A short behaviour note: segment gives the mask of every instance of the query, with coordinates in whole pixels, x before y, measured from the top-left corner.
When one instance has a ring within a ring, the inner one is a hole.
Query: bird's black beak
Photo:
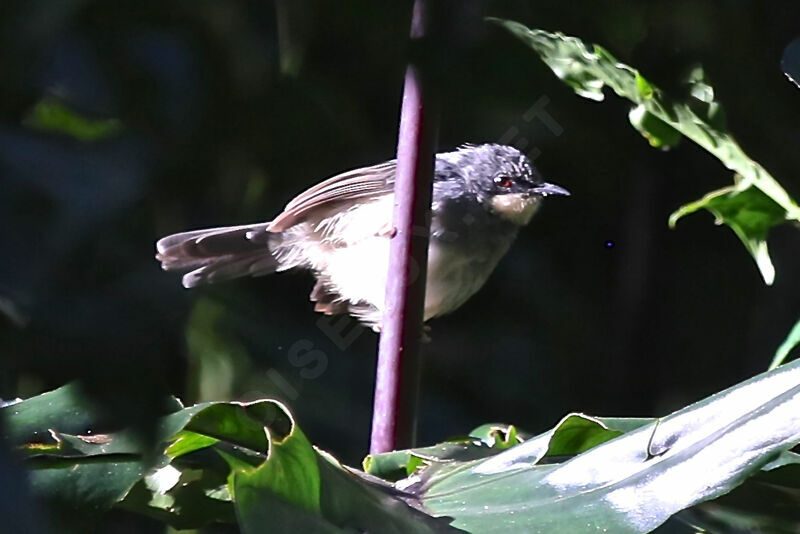
[[[570,196],[569,190],[568,192],[564,187],[545,182],[539,185],[538,185],[532,189],[532,193],[533,192],[543,196],[556,195]]]

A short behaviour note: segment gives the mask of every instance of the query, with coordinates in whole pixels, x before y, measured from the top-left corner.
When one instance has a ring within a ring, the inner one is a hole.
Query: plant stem
[[[394,234],[391,239],[389,270],[387,279],[385,305],[379,346],[370,452],[377,453],[413,446],[416,432],[416,418],[420,377],[420,356],[429,236],[431,193],[434,165],[437,116],[432,109],[430,89],[424,64],[410,59],[406,70],[399,130],[393,220]],[[415,0],[411,26],[411,48],[425,36],[428,25],[425,0]]]

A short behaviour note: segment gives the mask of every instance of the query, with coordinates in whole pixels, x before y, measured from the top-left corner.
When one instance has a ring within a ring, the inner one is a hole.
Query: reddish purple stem
[[[417,401],[419,393],[420,371],[420,356],[429,236],[429,219],[435,151],[436,119],[430,108],[430,97],[419,65],[410,63],[406,70],[399,131],[393,219],[395,232],[390,245],[390,264],[387,281],[385,307],[379,346],[370,452],[374,454],[413,446],[415,442]],[[416,0],[414,4],[411,29],[412,40],[423,37],[426,25],[424,0]]]

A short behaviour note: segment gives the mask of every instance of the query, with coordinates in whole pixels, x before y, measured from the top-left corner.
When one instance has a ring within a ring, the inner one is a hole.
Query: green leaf
[[[105,434],[66,434],[49,413],[76,406],[78,391],[68,387],[5,408],[1,412],[17,437],[38,430],[29,417],[37,411],[47,424],[54,423],[44,447],[30,447],[28,464],[35,493],[47,501],[48,509],[66,530],[85,531],[95,513],[112,505],[155,518],[183,530],[217,522],[238,523],[243,532],[368,532],[391,534],[507,531],[584,532],[592,528],[614,532],[646,532],[679,511],[674,520],[693,525],[718,525],[757,524],[759,510],[775,509],[775,528],[791,533],[796,514],[778,512],[796,497],[798,457],[785,451],[800,439],[800,361],[785,365],[663,419],[598,418],[571,413],[550,431],[521,441],[526,434],[509,425],[483,425],[470,437],[438,445],[370,457],[373,466],[383,463],[390,468],[369,470],[382,474],[411,473],[393,484],[345,467],[328,454],[313,448],[284,406],[276,401],[206,403],[175,411],[158,422],[156,450],[128,430]],[[92,428],[93,407],[87,405],[80,424]],[[753,490],[770,499],[749,507]],[[719,497],[738,486],[729,499]],[[66,417],[65,428],[76,423]]]
[[[550,438],[546,454],[548,456],[562,456],[579,454],[609,440],[620,436],[623,432],[611,429],[604,425],[600,420],[581,414],[571,414],[563,419],[558,425]]]
[[[176,458],[195,451],[209,447],[215,444],[219,441],[217,438],[190,431],[182,431],[177,434],[175,441],[166,449],[166,454],[172,458]]]
[[[715,216],[717,224],[725,224],[731,228],[743,243],[755,260],[766,283],[773,284],[775,272],[768,251],[767,236],[770,228],[784,221],[786,212],[768,196],[751,184],[741,180],[738,184],[709,193],[699,200],[683,206],[671,215],[669,221],[670,227],[674,227],[680,218],[701,208],[708,210]]]
[[[108,434],[97,431],[109,423],[105,414],[86,397],[77,385],[70,384],[24,401],[4,407],[0,412],[7,442],[16,447],[26,455],[32,493],[48,505],[49,515],[65,531],[84,531],[98,513],[109,508],[124,498],[130,490],[160,459],[138,433],[127,431]]]
[[[632,67],[618,61],[608,51],[597,45],[591,47],[575,37],[528,28],[516,22],[489,18],[505,28],[532,48],[554,73],[581,96],[600,101],[604,98],[603,89],[606,85],[619,96],[630,100],[635,106],[629,116],[630,122],[654,147],[667,148],[675,145],[681,134],[704,148],[741,177],[735,186],[711,193],[702,199],[682,207],[673,214],[671,223],[684,214],[703,208],[712,211],[719,220],[734,230],[755,260],[766,283],[771,284],[774,279],[774,270],[768,252],[766,240],[769,229],[788,220],[800,221],[800,207],[768,172],[744,152],[730,133],[725,130],[723,109],[714,98],[714,89],[706,81],[702,69],[696,68],[688,79],[689,99],[685,102],[673,101]]]
[[[469,436],[453,438],[433,446],[369,455],[365,458],[362,464],[365,472],[385,480],[393,481],[410,475],[422,466],[437,462],[466,461],[489,457],[518,444],[525,440],[528,434],[520,431],[513,425],[491,423],[479,426],[470,432]]]
[[[88,399],[75,383],[60,388],[0,409],[6,440],[27,456],[32,493],[47,503],[51,515],[65,531],[83,531],[97,514],[124,499],[132,488],[151,470],[166,465],[167,459],[161,453],[162,444],[181,427],[179,419],[167,417],[157,427],[155,443],[148,442],[139,434],[130,430],[104,434],[102,429],[112,425],[104,411]]]
[[[180,529],[198,528],[214,522],[238,522],[243,532],[311,532],[334,533],[358,531],[383,532],[391,534],[453,532],[448,520],[435,519],[404,502],[404,495],[387,483],[347,469],[326,454],[314,450],[283,404],[273,400],[205,403],[179,410],[162,418],[157,425],[154,443],[144,442],[139,435],[129,430],[107,433],[92,431],[98,427],[102,411],[84,399],[79,389],[71,385],[0,409],[8,439],[26,453],[33,493],[42,500],[64,531],[85,532],[99,512],[115,506],[159,520]]]
[[[12,446],[28,445],[36,443],[55,443],[49,432],[50,428],[56,428],[66,433],[81,434],[104,420],[103,413],[92,404],[77,384],[68,384],[57,389],[0,409],[0,415],[3,419],[3,423],[0,427],[4,432],[4,439]]]
[[[652,147],[666,149],[673,147],[678,144],[682,136],[677,130],[648,111],[644,105],[640,105],[631,109],[629,113],[629,121],[648,141]]]
[[[777,350],[769,368],[770,370],[775,368],[782,364],[794,348],[800,345],[800,320],[798,320],[787,337]]]
[[[354,528],[358,532],[368,532],[378,534],[454,534],[460,531],[450,526],[451,518],[432,518],[419,504],[413,496],[398,488],[354,470],[346,468],[328,454],[318,450],[320,457],[318,464],[322,480],[321,499],[322,512],[333,524]]]
[[[236,500],[238,516],[243,519],[243,524],[250,524],[244,519],[256,509],[261,508],[263,492],[269,492],[301,508],[315,513],[319,513],[320,480],[316,455],[311,445],[300,429],[293,425],[292,431],[281,440],[276,440],[270,436],[270,451],[267,460],[257,468],[235,471],[233,475],[233,494]],[[252,530],[245,528],[245,533]]]
[[[344,527],[358,531],[390,534],[452,532],[447,520],[436,520],[411,508],[390,485],[360,477],[343,467],[332,457],[320,451],[315,451],[298,426],[292,425],[289,433],[277,439],[270,434],[270,454],[260,466],[253,468],[239,465],[233,473],[233,494],[240,527],[244,534],[268,532],[308,532],[331,533],[348,532]]]
[[[472,430],[469,435],[472,437],[480,439],[483,443],[493,448],[502,450],[516,445],[525,439],[526,434],[519,432],[515,426],[511,425],[487,424]]]
[[[455,460],[464,461],[491,456],[508,447],[492,447],[477,439],[464,438],[445,442],[432,446],[370,455],[365,458],[362,464],[365,472],[385,480],[393,481],[411,475],[421,466],[426,465],[431,462],[445,462]]]
[[[320,534],[347,534],[355,531],[339,528],[327,521],[323,516],[311,513],[269,492],[260,495],[258,506],[249,507],[247,514],[238,518],[238,524],[243,534],[255,533],[260,534],[264,533],[289,534],[297,533]]]
[[[213,438],[258,454],[266,454],[268,450],[268,440],[264,429],[276,420],[283,417],[283,407],[272,401],[259,401],[251,404],[231,403],[210,403],[193,415],[190,421],[186,423],[186,429],[207,438]],[[286,423],[281,422],[281,428]]]
[[[264,428],[269,423],[277,432],[285,431],[291,423],[281,405],[268,401],[247,404],[235,403],[206,403],[183,409],[164,417],[157,423],[154,442],[146,442],[139,434],[129,430],[107,433],[96,431],[109,424],[101,410],[85,398],[78,386],[69,385],[1,409],[7,439],[27,455],[33,493],[45,501],[64,529],[82,530],[93,515],[115,505],[159,518],[184,529],[234,517],[232,503],[220,499],[229,470],[223,460],[213,451],[208,455],[206,450],[216,447],[258,465],[267,457],[267,438]],[[182,483],[168,487],[147,485],[169,466]]]
[[[713,533],[754,532],[794,534],[800,530],[800,466],[795,455],[788,463],[784,460],[778,468],[767,466],[730,493],[712,501],[702,503],[676,515],[675,519]]]
[[[484,460],[435,464],[396,484],[410,490],[419,497],[423,506],[437,516],[454,518],[453,526],[472,532],[488,533],[514,530],[530,532],[574,532],[605,531],[619,533],[642,533],[651,531],[677,512],[728,493],[800,441],[800,364],[800,360],[756,377],[664,418],[645,424],[643,420],[631,421],[625,434],[598,445],[559,464],[544,462],[547,447],[560,434],[558,428]],[[565,430],[585,428],[590,437],[595,424],[590,418],[583,420],[564,418]]]
[[[120,454],[65,459],[52,456],[43,456],[28,460],[30,489],[32,493],[47,503],[52,522],[61,526],[62,532],[81,531],[94,520],[98,513],[108,509],[115,503],[123,499],[134,485],[143,477],[148,468],[138,455]]]
[[[23,120],[23,124],[28,127],[39,130],[65,134],[81,141],[92,141],[110,137],[119,133],[122,124],[116,119],[93,119],[79,115],[55,98],[44,98],[37,103],[27,117]]]
[[[183,466],[177,469],[170,465],[163,469],[175,469],[179,478],[173,486],[166,488],[160,488],[147,481],[152,475],[139,481],[117,507],[153,518],[180,530],[198,528],[211,523],[236,523],[236,518],[227,487],[225,473],[212,469],[194,469]]]

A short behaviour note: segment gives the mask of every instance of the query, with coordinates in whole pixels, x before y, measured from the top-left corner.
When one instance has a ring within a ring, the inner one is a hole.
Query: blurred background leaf
[[[114,118],[94,120],[78,115],[54,99],[50,98],[44,98],[35,105],[28,116],[24,119],[22,124],[28,128],[62,133],[83,141],[91,141],[117,134],[121,124]]]

